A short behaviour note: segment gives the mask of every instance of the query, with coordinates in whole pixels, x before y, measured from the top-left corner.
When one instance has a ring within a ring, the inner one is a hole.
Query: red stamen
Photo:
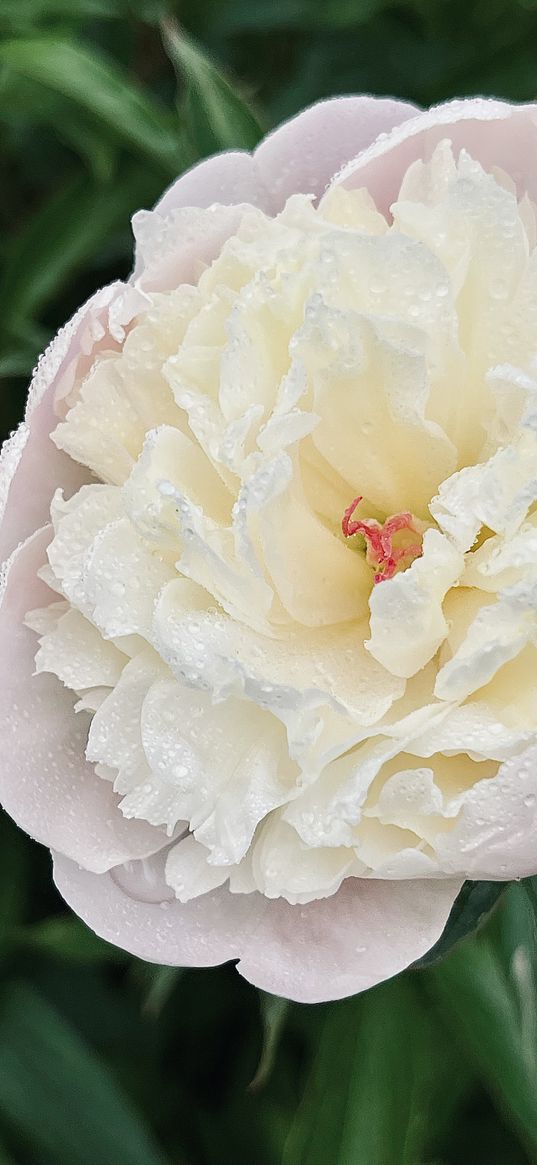
[[[403,512],[391,516],[382,525],[375,519],[353,520],[353,514],[362,500],[361,494],[346,508],[342,521],[342,530],[345,537],[351,537],[357,533],[361,533],[366,542],[366,558],[370,565],[375,567],[374,582],[378,583],[393,577],[397,570],[398,565],[406,559],[413,560],[423,554],[421,543],[400,547],[393,547],[393,536],[401,530],[409,530],[419,535],[419,531],[415,528],[413,515],[409,512]]]

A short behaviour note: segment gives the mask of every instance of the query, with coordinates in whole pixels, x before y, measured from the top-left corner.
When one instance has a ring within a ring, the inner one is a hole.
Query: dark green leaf
[[[0,356],[0,380],[14,377],[28,378],[35,360],[36,353],[39,349],[32,349],[29,351],[22,346],[13,348],[6,347]]]
[[[164,44],[180,79],[186,82],[188,94],[189,127],[196,145],[202,155],[229,148],[253,148],[261,138],[262,132],[256,117],[245,102],[206,55],[177,26],[171,19],[162,24]]]
[[[151,95],[140,88],[111,60],[84,46],[49,36],[14,39],[0,43],[0,63],[63,95],[88,112],[120,138],[173,176],[179,172],[185,160],[180,128],[174,125],[166,110]]]
[[[86,161],[97,180],[102,181],[109,179],[116,165],[118,150],[117,136],[113,132],[95,124],[87,112],[66,99],[61,93],[54,92],[40,84],[16,73],[7,67],[0,74],[0,118],[15,137],[20,129],[24,132],[30,119],[33,128],[45,126],[55,134],[78,155]]]
[[[117,3],[112,0],[2,0],[2,6],[0,12],[0,27],[15,30],[34,25],[42,21],[58,18],[69,17],[73,20],[90,17],[97,17],[101,18],[118,16],[124,6],[121,2]]]
[[[157,191],[146,176],[128,168],[113,185],[103,186],[89,182],[86,176],[75,177],[34,214],[21,234],[15,236],[7,249],[0,281],[0,318],[4,327],[13,319],[19,320],[39,313],[42,307],[77,269],[92,259],[113,230],[118,227],[127,228],[131,214],[146,201],[148,195],[151,202]]]
[[[482,925],[505,891],[508,883],[500,882],[477,881],[473,882],[467,881],[463,886],[453,906],[444,930],[440,938],[430,951],[415,964],[414,968],[423,968],[444,958],[453,946]]]
[[[106,1068],[55,1010],[27,986],[15,985],[4,992],[0,1000],[0,1113],[34,1150],[36,1162],[43,1154],[57,1165],[164,1165],[163,1159],[140,1118]]]
[[[419,995],[407,980],[400,978],[362,996],[334,1005],[329,1009],[309,1082],[286,1145],[283,1165],[377,1165],[415,1165],[421,1158],[429,1108],[435,1094],[434,1063],[431,1057],[430,1033]]]
[[[425,980],[436,996],[453,1031],[472,1059],[484,1082],[503,1107],[504,1114],[525,1139],[532,1161],[537,1161],[537,1017],[535,981],[536,950],[533,923],[530,912],[526,911],[526,927],[522,931],[524,912],[519,913],[512,931],[509,919],[501,917],[501,924],[517,935],[511,955],[507,945],[507,960],[492,927],[455,949],[443,963],[428,970]],[[511,887],[505,902],[506,916],[512,906],[517,907],[516,898],[525,892],[519,887]]]
[[[17,1165],[14,1159],[8,1152],[2,1142],[0,1145],[0,1165]]]
[[[146,972],[145,978],[148,985],[143,1005],[144,1013],[154,1018],[158,1018],[185,971],[181,968],[172,966],[154,966],[147,963],[144,968]]]
[[[26,904],[25,900],[28,882],[29,853],[23,835],[2,811],[0,817],[0,942],[3,947],[11,927],[19,924],[24,913]]]
[[[262,1051],[255,1075],[250,1084],[250,1090],[256,1091],[264,1087],[273,1069],[279,1043],[290,1008],[290,1003],[286,1000],[260,991],[259,996],[263,1034]]]
[[[12,933],[11,939],[21,947],[71,962],[87,964],[116,963],[124,961],[128,957],[119,949],[109,944],[99,937],[74,915],[67,915],[47,919],[40,923],[22,928]]]
[[[309,30],[320,27],[325,29],[352,28],[365,23],[389,4],[391,0],[361,0],[360,4],[353,0],[327,0],[322,5],[315,0],[275,0],[259,0],[254,4],[249,0],[236,0],[232,5],[221,5],[215,15],[216,28],[226,34],[257,30],[265,32],[277,29],[304,29]]]

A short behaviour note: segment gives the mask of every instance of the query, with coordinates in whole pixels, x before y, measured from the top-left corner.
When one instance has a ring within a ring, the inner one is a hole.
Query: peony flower
[[[25,423],[4,447],[0,468],[1,554],[1,798],[14,820],[54,851],[54,878],[66,900],[101,936],[142,957],[162,964],[211,965],[235,958],[248,981],[303,1002],[342,997],[393,975],[423,955],[439,938],[463,879],[509,879],[536,873],[537,735],[537,189],[535,108],[482,100],[455,102],[424,113],[399,102],[357,97],[319,103],[266,138],[254,155],[233,151],[205,161],[174,183],[154,210],[135,215],[136,263],[132,279],[98,291],[56,338],[35,371]]]

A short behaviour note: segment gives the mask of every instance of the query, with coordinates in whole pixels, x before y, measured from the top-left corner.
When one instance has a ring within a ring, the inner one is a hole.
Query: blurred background
[[[0,822],[0,1165],[526,1165],[537,1160],[537,968],[533,881],[508,888],[479,934],[459,944],[443,962],[407,974],[354,1000],[313,1007],[293,1005],[255,991],[231,967],[186,972],[143,964],[102,943],[66,911],[51,885],[49,855],[3,818]],[[452,96],[480,93],[530,101],[537,96],[537,0],[181,0],[0,0],[0,430],[3,437],[20,419],[29,376],[38,355],[57,328],[95,288],[129,271],[131,260],[130,214],[153,203],[167,184],[193,161],[226,146],[253,146],[263,132],[319,97],[363,91],[406,98],[426,105]]]

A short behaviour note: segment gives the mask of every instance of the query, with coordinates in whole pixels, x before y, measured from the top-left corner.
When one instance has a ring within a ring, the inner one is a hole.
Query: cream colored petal
[[[123,668],[128,661],[127,657],[112,644],[104,640],[95,626],[71,607],[58,621],[54,629],[42,636],[35,661],[36,673],[49,672],[57,675],[67,687],[77,691],[100,686],[112,687],[119,681]]]
[[[145,762],[141,734],[141,711],[145,697],[152,683],[162,675],[165,669],[154,653],[148,649],[126,666],[118,683],[96,713],[91,723],[86,753],[88,759],[119,771],[121,792],[125,792],[132,778],[137,776]]]
[[[370,622],[371,636],[365,646],[372,656],[393,674],[405,677],[412,676],[430,660],[447,635],[448,627],[442,608],[442,602],[449,588],[457,584],[464,565],[463,557],[447,538],[434,529],[429,529],[423,537],[423,556],[415,560],[410,568],[375,586],[370,599],[371,618]]]
[[[258,889],[268,898],[283,898],[293,905],[304,903],[331,896],[336,893],[345,877],[352,872],[354,857],[352,850],[342,848],[312,849],[304,845],[295,831],[289,824],[273,816],[265,825],[255,847],[253,859],[253,874]]]
[[[425,415],[431,389],[430,376],[421,334],[404,324],[360,316],[354,311],[332,310],[318,297],[308,307],[305,326],[297,338],[296,350],[306,367],[313,394],[313,410],[320,420],[312,435],[313,442],[325,459],[349,484],[347,506],[356,494],[361,494],[387,515],[409,509],[424,518],[431,495],[456,466],[456,454],[453,446],[441,429]],[[386,271],[386,286],[391,279]]]
[[[84,613],[91,615],[92,605],[88,601],[85,591],[84,574],[87,555],[95,538],[107,524],[119,518],[122,510],[120,492],[113,487],[101,485],[87,485],[66,502],[58,490],[51,505],[51,516],[54,528],[54,537],[48,548],[48,559],[60,588],[71,603]]]
[[[155,644],[177,677],[210,691],[218,698],[239,692],[262,706],[279,713],[298,711],[327,703],[348,711],[360,724],[373,723],[383,715],[405,687],[367,657],[363,649],[363,628],[358,625],[333,628],[291,632],[278,639],[269,639],[219,613],[201,609],[202,593],[192,594],[192,586],[185,580],[177,580],[167,586],[160,597],[155,614]],[[193,610],[193,601],[199,602],[198,610]]]
[[[161,589],[177,575],[175,569],[162,559],[160,555],[137,535],[128,518],[121,518],[105,527],[95,538],[86,556],[84,572],[84,590],[88,602],[93,608],[92,618],[107,639],[138,634],[151,642],[153,616],[156,602]]]
[[[463,871],[465,876],[474,879],[506,879],[532,876],[536,870],[535,838],[537,807],[537,760],[535,744],[504,763],[495,778],[478,782],[466,794],[459,819],[450,834],[444,834],[436,840],[436,849],[443,871],[449,875],[456,871]]]
[[[232,497],[199,445],[179,430],[170,426],[163,426],[148,433],[143,450],[129,478],[122,489],[126,512],[141,535],[151,541],[177,550],[179,546],[177,515],[173,500],[159,489],[159,485],[166,480],[189,498],[193,504],[200,506],[211,520],[226,524],[230,521]]]
[[[236,542],[233,529],[221,526],[206,516],[200,506],[196,505],[169,481],[159,483],[159,491],[164,499],[174,505],[182,553],[177,562],[178,570],[200,588],[204,588],[233,617],[255,627],[267,628],[267,620],[273,601],[273,592],[260,571],[252,571],[249,563],[240,558],[236,552]]]
[[[211,891],[224,884],[229,879],[229,869],[216,866],[208,863],[208,851],[189,834],[170,849],[166,862],[166,880],[173,890],[177,899],[181,902],[187,902]]]
[[[435,722],[412,740],[411,749],[417,756],[432,757],[436,752],[451,755],[461,754],[466,766],[468,756],[472,760],[490,759],[496,761],[506,760],[529,742],[532,732],[530,725],[511,724],[505,714],[505,707],[498,701],[493,702],[490,698],[474,701],[450,708],[442,719]]]
[[[284,608],[297,623],[314,628],[362,618],[366,612],[367,590],[370,573],[362,557],[355,555],[342,539],[336,538],[312,512],[307,504],[296,469],[287,454],[281,454],[280,458],[262,467],[252,482],[246,505],[259,509],[258,534],[266,567]]]
[[[525,432],[514,445],[499,449],[486,463],[465,467],[442,484],[437,495],[430,504],[430,512],[440,527],[464,552],[471,548],[481,527],[485,526],[496,533],[503,533],[510,537],[515,533],[537,497],[537,438],[533,433]]]
[[[435,694],[442,700],[462,700],[489,682],[501,666],[518,655],[537,630],[537,614],[528,610],[527,605],[505,600],[482,607],[470,625],[461,645],[439,671],[435,686]]]

